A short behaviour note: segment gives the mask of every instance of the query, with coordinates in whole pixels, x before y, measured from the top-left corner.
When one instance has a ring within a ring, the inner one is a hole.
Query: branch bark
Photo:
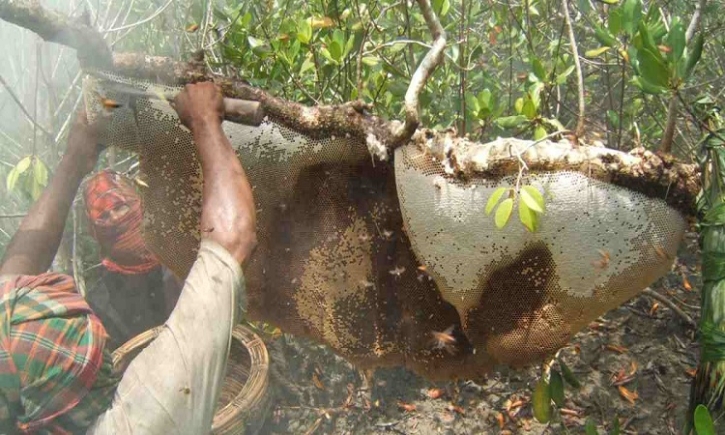
[[[568,140],[535,142],[510,138],[501,138],[489,143],[483,144],[456,137],[450,132],[436,132],[421,128],[412,139],[414,144],[431,156],[433,162],[438,162],[447,173],[461,179],[480,177],[492,180],[517,173],[522,162],[526,165],[529,173],[536,172],[570,171],[579,172],[595,179],[639,192],[649,197],[663,199],[671,206],[686,215],[694,216],[695,210],[695,199],[700,189],[700,170],[696,164],[677,163],[674,158],[666,154],[657,154],[639,147],[627,153],[603,147],[583,146],[575,147]]]
[[[112,64],[111,52],[100,33],[88,25],[77,20],[71,19],[57,12],[43,8],[37,0],[0,0],[0,19],[1,19],[32,31],[37,34],[43,39],[50,42],[54,42],[68,46],[77,50],[79,60],[83,66],[91,66],[99,68],[108,68]]]
[[[418,3],[423,13],[424,17],[434,39],[432,47],[423,59],[414,74],[412,78],[405,96],[405,120],[403,124],[394,128],[393,137],[393,146],[396,147],[405,143],[412,137],[420,123],[420,119],[418,111],[419,97],[428,79],[435,69],[443,61],[443,54],[446,44],[446,33],[432,8],[431,4],[429,0],[418,0]]]

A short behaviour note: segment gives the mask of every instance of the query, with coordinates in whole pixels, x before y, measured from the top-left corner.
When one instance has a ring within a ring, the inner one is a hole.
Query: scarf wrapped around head
[[[89,179],[85,187],[84,195],[87,213],[91,225],[93,236],[101,246],[104,258],[101,263],[110,271],[125,274],[138,274],[145,273],[159,265],[158,259],[146,248],[141,231],[142,218],[141,200],[131,183],[123,176],[110,170],[106,170],[98,173]],[[110,218],[112,210],[117,210],[122,207],[126,214],[114,221]]]
[[[107,335],[99,319],[95,316],[83,297],[77,293],[72,278],[59,274],[47,273],[36,276],[20,276],[6,280],[0,286],[0,393],[0,433],[12,433],[31,434],[39,432],[56,435],[82,433],[110,406],[119,378],[113,371],[111,354],[105,347]]]

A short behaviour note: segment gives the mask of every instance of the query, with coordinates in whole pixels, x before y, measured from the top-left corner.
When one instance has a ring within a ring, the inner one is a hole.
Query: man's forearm
[[[73,157],[66,154],[61,161],[48,186],[44,191],[38,201],[33,205],[9,244],[0,267],[0,274],[38,274],[47,271],[51,264],[60,243],[66,219],[79,185],[85,174],[74,161]]]
[[[248,257],[256,242],[255,234],[256,226],[255,207],[251,189],[243,168],[233,150],[218,121],[210,120],[202,120],[193,125],[192,129],[202,165],[204,181],[203,194],[203,205],[201,223],[202,235],[215,241],[227,249],[235,259],[241,263]]]

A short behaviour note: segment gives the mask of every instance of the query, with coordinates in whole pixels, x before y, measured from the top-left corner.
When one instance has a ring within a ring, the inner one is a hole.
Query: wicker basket
[[[225,378],[212,425],[212,435],[229,435],[256,434],[263,424],[269,409],[268,382],[269,356],[263,341],[253,332],[245,326],[237,325],[232,331],[233,339]],[[124,371],[136,355],[158,336],[163,329],[162,325],[135,336],[113,352],[113,363],[117,370]]]

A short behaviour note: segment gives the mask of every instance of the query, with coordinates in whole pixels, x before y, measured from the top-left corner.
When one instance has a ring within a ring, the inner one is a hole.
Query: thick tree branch
[[[444,51],[446,44],[446,34],[437,17],[433,10],[429,0],[417,0],[422,11],[430,31],[434,39],[433,46],[423,59],[414,74],[412,78],[405,96],[405,120],[404,124],[395,127],[393,133],[393,147],[399,146],[407,142],[415,132],[420,123],[420,119],[418,111],[419,97],[428,79],[438,65],[442,62]]]
[[[198,60],[187,63],[174,61],[167,58],[124,53],[114,55],[114,70],[119,74],[144,80],[172,85],[182,85],[201,81],[212,80],[221,86],[226,97],[259,101],[265,114],[276,122],[313,138],[323,138],[333,136],[355,138],[366,144],[370,150],[380,157],[386,156],[394,141],[391,133],[393,124],[369,113],[370,107],[360,100],[338,105],[318,106],[310,107],[281,99],[241,81],[209,73],[202,61]]]
[[[68,46],[77,50],[79,60],[83,66],[92,66],[100,68],[108,68],[111,64],[111,52],[100,33],[88,25],[76,20],[70,19],[62,14],[43,8],[37,0],[0,0],[0,19],[1,19],[32,31],[47,41],[54,42]]]
[[[412,142],[422,149],[450,175],[464,180],[474,176],[493,180],[517,173],[522,161],[530,172],[545,172],[568,171],[579,172],[595,179],[639,192],[649,197],[663,199],[671,206],[686,215],[695,215],[695,199],[700,189],[698,165],[692,164],[681,164],[666,154],[659,155],[639,147],[627,153],[603,147],[584,146],[574,147],[567,139],[559,142],[546,141],[536,142],[509,138],[483,144],[456,137],[450,132],[435,132],[421,128],[412,138]]]

